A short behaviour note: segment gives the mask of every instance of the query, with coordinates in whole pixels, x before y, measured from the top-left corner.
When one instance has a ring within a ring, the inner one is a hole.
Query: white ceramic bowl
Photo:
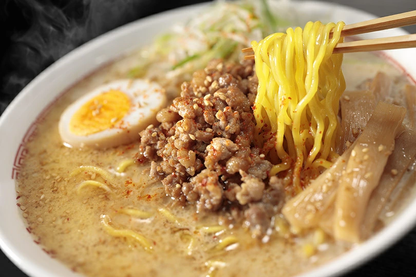
[[[150,43],[155,35],[166,30],[174,23],[185,19],[203,9],[206,4],[182,8],[156,15],[124,26],[97,38],[73,51],[50,66],[35,79],[21,92],[7,109],[0,119],[0,149],[1,157],[0,178],[0,246],[4,253],[22,270],[28,275],[37,277],[60,276],[64,277],[79,276],[58,261],[48,256],[38,245],[34,243],[24,224],[20,213],[16,205],[15,178],[19,174],[21,159],[25,154],[25,142],[29,139],[35,123],[43,117],[51,104],[73,84],[89,73],[123,53],[145,44]],[[358,266],[381,252],[407,233],[416,224],[416,201],[413,201],[392,223],[372,238],[353,250],[316,269],[302,275],[303,277],[320,276],[331,276],[339,274]],[[302,2],[297,6],[299,15],[308,20],[335,21],[344,20],[347,24],[375,18],[371,15],[348,7],[319,2]],[[386,55],[405,69],[409,76],[416,77],[416,63],[408,57],[416,57],[416,50],[412,49],[389,51]],[[375,33],[363,36],[365,38],[373,38],[381,36],[392,36],[406,34],[403,30],[397,29],[388,31]]]

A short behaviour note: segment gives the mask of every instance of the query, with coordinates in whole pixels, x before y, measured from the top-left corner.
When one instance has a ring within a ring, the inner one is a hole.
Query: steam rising
[[[27,0],[0,0],[4,2],[0,6],[0,15],[2,22],[11,25],[9,46],[5,50],[6,54],[1,64],[1,91],[0,115],[7,105],[22,88],[44,69],[55,61],[81,44],[103,33],[126,23],[150,14],[175,7],[201,1],[174,1],[161,4],[157,1],[145,0],[73,0],[69,1],[63,0],[54,1],[50,0],[41,1]]]

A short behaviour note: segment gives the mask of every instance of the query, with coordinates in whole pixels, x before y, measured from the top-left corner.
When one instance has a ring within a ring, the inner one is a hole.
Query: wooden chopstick
[[[347,25],[344,27],[341,33],[341,36],[348,36],[355,35],[388,29],[407,26],[416,24],[416,10],[413,11],[407,12],[375,19],[370,20]]]
[[[341,53],[364,52],[371,51],[388,50],[406,48],[416,47],[416,34],[412,34],[410,35],[406,35],[393,37],[373,39],[367,40],[361,40],[348,42],[338,43],[334,49],[333,54]]]
[[[382,38],[341,43],[336,46],[333,53],[346,53],[398,49],[405,48],[416,47],[416,34],[408,35],[386,38]],[[341,37],[349,36],[394,28],[407,26],[416,24],[416,10],[407,12],[370,20],[362,22],[346,25],[341,32]],[[246,53],[253,52],[252,48],[244,48],[241,52]],[[246,59],[254,59],[254,55],[248,55],[243,58]]]

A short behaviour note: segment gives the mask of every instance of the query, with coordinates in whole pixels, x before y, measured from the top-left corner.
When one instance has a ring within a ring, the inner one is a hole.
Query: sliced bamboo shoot
[[[385,101],[386,97],[390,95],[391,87],[392,83],[390,78],[386,73],[382,72],[378,72],[374,78],[370,85],[370,90],[373,92],[376,99],[376,103],[380,101]]]
[[[412,188],[414,191],[414,186],[416,182],[416,171],[405,172],[404,180],[398,184],[392,192],[389,200],[383,208],[380,214],[378,219],[386,225],[391,221],[391,217],[398,213],[403,206],[400,200],[404,200],[407,198],[408,194],[412,195]]]
[[[404,91],[406,99],[406,104],[408,108],[408,114],[411,127],[413,130],[416,126],[416,86],[411,85],[407,84],[404,89]]]
[[[341,115],[342,119],[341,124],[341,140],[339,144],[339,153],[343,153],[347,147],[347,141],[351,143],[355,141],[357,137],[361,134],[363,130],[371,116],[376,106],[376,101],[373,92],[364,90],[362,91],[353,91],[345,92],[341,98]]]
[[[407,130],[398,136],[395,142],[395,147],[393,152],[388,159],[386,166],[380,179],[380,183],[374,190],[371,195],[364,218],[361,230],[364,238],[369,237],[375,227],[377,219],[390,196],[392,192],[402,178],[404,174],[416,155],[416,132],[409,130]]]
[[[336,194],[338,188],[339,180],[346,165],[351,152],[350,148],[341,156],[335,162],[332,167],[323,172],[317,179],[313,180],[309,186],[303,191],[287,202],[282,209],[283,214],[292,226],[302,229],[305,228],[309,228],[318,226],[319,220],[329,205],[333,204]]]
[[[352,242],[360,242],[360,227],[368,201],[372,191],[378,184],[389,156],[392,152],[394,148],[394,143],[397,130],[401,124],[406,113],[406,108],[388,104],[380,101],[362,134],[357,140],[347,164],[345,173],[340,179],[340,186],[336,197],[335,208],[334,235],[336,239]]]

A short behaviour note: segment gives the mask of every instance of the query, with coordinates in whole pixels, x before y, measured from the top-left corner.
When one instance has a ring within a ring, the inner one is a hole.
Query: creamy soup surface
[[[347,251],[348,247],[336,243],[320,231],[297,237],[289,232],[273,232],[262,241],[253,238],[244,226],[218,226],[218,218],[222,213],[197,214],[194,206],[181,207],[167,197],[162,184],[149,178],[149,166],[130,165],[122,174],[115,171],[122,161],[131,160],[137,151],[138,143],[104,150],[77,149],[64,146],[58,132],[58,124],[61,113],[71,102],[100,84],[125,77],[133,57],[127,56],[93,73],[76,84],[57,102],[43,121],[39,124],[31,141],[26,145],[28,152],[17,184],[18,202],[26,223],[36,242],[52,256],[65,264],[72,270],[88,276],[172,276],[179,273],[184,276],[291,276],[311,269]],[[368,78],[373,78],[378,71],[383,71],[393,78],[395,92],[408,81],[400,71],[381,57],[368,54],[346,54],[343,66],[348,90],[353,90]],[[151,249],[145,250],[138,240],[128,237],[111,235],[105,227],[106,222],[115,230],[129,230],[141,235],[150,243]],[[79,184],[88,179],[106,183],[108,191],[98,187],[88,186],[79,189]],[[93,166],[108,172],[108,176],[86,170],[76,171],[82,166]],[[145,211],[149,218],[123,213],[127,209]]]

